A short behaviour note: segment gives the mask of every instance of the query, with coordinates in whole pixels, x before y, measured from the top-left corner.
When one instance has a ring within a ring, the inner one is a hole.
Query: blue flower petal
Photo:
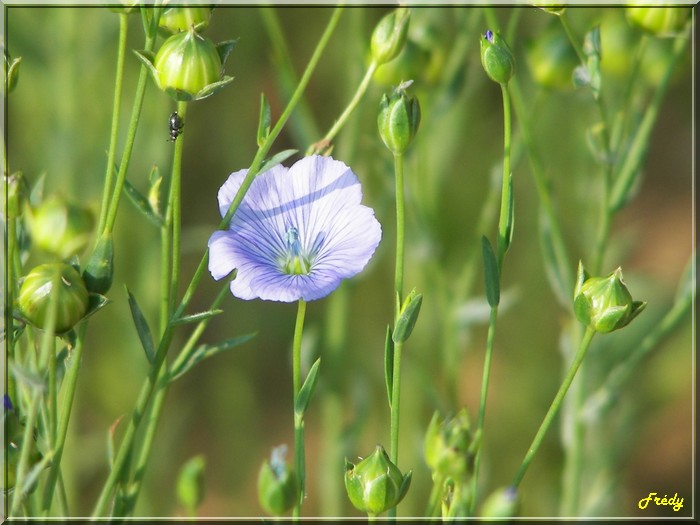
[[[381,239],[381,228],[371,209],[360,204],[362,196],[359,180],[346,164],[328,157],[312,156],[303,158],[288,169],[278,165],[261,174],[254,180],[231,222],[229,230],[215,232],[210,239],[209,269],[215,279],[221,279],[236,268],[238,274],[231,284],[232,295],[247,300],[257,298],[268,300],[290,302],[302,299],[309,301],[324,297],[334,290],[344,278],[352,277],[364,269]],[[232,174],[220,190],[218,196],[220,212],[224,216],[241,185],[248,170],[242,170]],[[295,266],[288,262],[297,256],[304,257],[304,264]],[[292,273],[289,268],[302,268],[301,273]]]

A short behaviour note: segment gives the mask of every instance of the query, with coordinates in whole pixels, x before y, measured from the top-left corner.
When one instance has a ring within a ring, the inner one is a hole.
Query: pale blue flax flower
[[[321,156],[308,156],[288,168],[278,165],[256,177],[233,217],[228,230],[217,230],[209,239],[209,270],[216,281],[222,279],[237,269],[236,277],[229,286],[233,295],[244,300],[259,299],[286,302],[317,300],[326,296],[339,286],[342,280],[356,275],[367,265],[381,239],[381,227],[372,209],[361,204],[362,192],[358,178],[344,162]],[[220,211],[224,217],[248,171],[240,170],[230,175],[217,194]]]

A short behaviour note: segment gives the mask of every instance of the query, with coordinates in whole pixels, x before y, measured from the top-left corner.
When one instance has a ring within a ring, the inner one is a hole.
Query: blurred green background
[[[307,362],[323,357],[319,386],[306,417],[308,490],[304,516],[360,515],[348,504],[342,484],[343,460],[368,455],[379,442],[388,447],[389,431],[383,368],[384,331],[391,318],[394,239],[392,159],[375,130],[380,96],[411,73],[423,111],[422,126],[407,159],[407,288],[417,287],[425,296],[421,316],[404,354],[400,469],[414,469],[413,484],[399,515],[423,515],[431,478],[422,458],[422,437],[435,408],[447,413],[465,405],[475,423],[488,318],[478,258],[471,295],[449,301],[457,279],[479,244],[480,234],[496,237],[493,220],[482,232],[476,228],[503,153],[501,90],[485,76],[479,60],[479,36],[487,26],[482,8],[413,8],[411,24],[412,71],[381,71],[336,144],[333,156],[349,164],[363,183],[364,203],[374,208],[385,235],[367,270],[329,297],[309,305],[305,335]],[[173,491],[178,468],[194,454],[206,456],[206,493],[201,516],[258,516],[261,512],[255,491],[258,468],[273,446],[293,441],[290,354],[295,305],[240,301],[229,296],[202,340],[212,342],[255,331],[258,337],[244,346],[203,362],[171,387],[136,515],[146,516],[182,515]],[[33,182],[46,172],[46,192],[63,194],[99,210],[111,114],[119,17],[105,8],[6,7],[6,44],[13,57],[22,56],[20,81],[5,105],[8,164]],[[590,424],[581,515],[628,516],[689,516],[692,467],[692,331],[690,317],[639,367],[609,413]],[[513,159],[516,223],[513,244],[505,262],[503,283],[507,304],[500,310],[484,441],[482,495],[511,480],[558,387],[563,369],[560,336],[572,316],[556,299],[544,271],[538,233],[538,199],[525,153]],[[594,388],[671,306],[678,281],[692,253],[692,111],[690,45],[675,74],[652,138],[638,195],[615,219],[604,272],[622,266],[633,297],[648,301],[648,309],[628,329],[595,339],[587,381]],[[124,284],[128,285],[155,327],[159,295],[159,232],[124,198],[115,229],[116,273],[109,305],[91,320],[63,469],[73,515],[89,515],[107,472],[106,439],[109,426],[130,412],[148,368],[129,311]],[[289,98],[259,8],[218,6],[205,33],[215,42],[240,38],[225,67],[235,82],[210,98],[191,104],[184,130],[183,199],[183,280],[189,280],[219,219],[215,194],[231,172],[247,167],[255,154],[260,92],[270,100],[274,122]],[[503,28],[519,10],[513,48],[516,70],[551,185],[573,266],[592,257],[602,173],[587,146],[586,131],[598,121],[590,92],[541,88],[534,81],[525,52],[551,32],[562,31],[555,17],[531,6],[495,10]],[[272,151],[295,147],[302,152],[331,126],[353,94],[366,68],[369,35],[386,8],[347,8],[310,83],[304,101]],[[578,35],[601,23],[603,55],[603,91],[612,116],[621,106],[634,48],[642,33],[627,24],[622,7],[568,10]],[[173,156],[166,123],[176,104],[149,83],[128,179],[144,192],[153,165],[167,173]],[[563,455],[559,431],[554,427],[522,484],[523,516],[556,516],[560,497]],[[296,74],[300,75],[330,15],[331,8],[276,8]],[[652,39],[643,62],[633,108],[644,108],[670,53],[671,39]],[[120,141],[128,122],[139,65],[132,53],[127,54]],[[652,492],[686,497],[686,505],[677,514],[664,507],[637,509],[637,501]],[[220,285],[206,276],[190,309],[206,310]],[[342,346],[334,345],[328,330],[331,315],[347,316]],[[129,49],[143,48],[141,17],[130,16]],[[458,350],[457,361],[446,367],[444,346],[451,342]],[[455,398],[449,394],[446,369],[459,379]],[[26,268],[44,259],[35,253]],[[182,329],[174,348],[188,336]]]

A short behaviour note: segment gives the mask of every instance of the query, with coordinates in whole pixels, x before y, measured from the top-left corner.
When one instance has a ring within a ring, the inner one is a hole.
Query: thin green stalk
[[[433,474],[433,482],[425,517],[428,518],[432,518],[440,516],[441,510],[442,499],[444,495],[444,486],[445,480],[443,476],[436,473]]]
[[[273,49],[275,64],[274,72],[278,75],[284,96],[291,96],[298,81],[288,49],[287,43],[275,8],[268,7],[258,9]],[[296,137],[296,142],[300,144],[307,144],[320,135],[317,125],[313,118],[307,99],[301,99],[297,107],[295,117],[290,123],[290,130]]]
[[[294,408],[293,412],[294,416],[294,455],[295,473],[300,491],[299,499],[293,510],[293,517],[298,518],[301,514],[301,506],[305,497],[305,459],[304,426],[303,413],[297,413],[296,409],[297,405],[297,401],[301,388],[301,347],[305,315],[306,311],[306,301],[299,299],[293,339],[293,392]]]
[[[118,208],[124,185],[138,126],[146,88],[150,74],[145,65],[141,66],[138,82],[125,145],[119,166],[119,169],[106,216],[98,237],[99,238],[106,233],[111,233],[113,230]],[[153,50],[157,35],[157,31],[151,30],[147,36],[144,48],[145,51],[149,52]],[[112,170],[114,165],[108,165],[107,169]],[[156,26],[157,28],[157,19],[155,21]],[[104,190],[107,191],[107,185]]]
[[[208,256],[206,249],[181,301],[161,337],[157,352],[147,378],[141,390],[111,470],[93,511],[93,517],[103,516],[117,481],[132,448],[136,430],[140,423],[157,382],[161,365],[165,359],[172,339],[175,326],[172,322],[183,314],[189,304],[200,281],[206,271]],[[262,163],[302,95],[319,60],[340,18],[343,8],[338,6],[334,11],[322,36],[311,58],[296,90],[276,124],[261,147],[260,147],[238,192],[234,198],[225,216],[219,224],[219,229],[226,229],[241,202],[245,194],[262,167]]]
[[[121,109],[121,95],[123,83],[123,77],[125,58],[127,46],[128,22],[129,15],[124,13],[119,13],[119,35],[114,94],[109,148],[107,158],[107,163],[100,216],[97,231],[102,232],[106,221],[108,208],[111,197],[111,191],[114,184],[113,182],[118,134],[118,126]]]
[[[23,491],[25,480],[29,467],[29,461],[34,442],[34,435],[41,393],[37,391],[33,391],[22,440],[22,448],[17,468],[15,488],[13,495],[12,504],[10,515],[16,517],[18,516],[22,504],[26,502],[26,495]]]
[[[511,193],[512,187],[510,180],[511,176],[510,160],[511,152],[511,120],[510,97],[507,84],[500,84],[503,102],[504,133],[503,173],[502,184],[501,203],[499,219],[498,234],[498,249],[497,257],[499,276],[499,280],[501,274],[503,262],[510,239],[512,224],[512,217],[510,216],[512,209],[510,204],[512,197]]]
[[[504,128],[504,139],[502,184],[497,246],[497,264],[499,288],[501,283],[503,262],[509,245],[513,222],[512,211],[512,190],[510,161],[511,153],[511,122],[510,99],[507,84],[500,84],[503,102]],[[478,418],[475,433],[479,436],[483,435],[484,429],[486,405],[496,326],[498,309],[498,305],[492,305],[490,315],[485,356]],[[475,455],[474,473],[472,480],[472,495],[469,507],[469,514],[473,516],[476,508],[478,481],[481,451],[480,446]]]
[[[588,327],[581,341],[579,348],[569,369],[552,403],[539,428],[513,480],[512,486],[517,488],[522,480],[530,464],[536,455],[549,428],[560,407],[563,400],[580,366],[586,355],[596,331]]]
[[[339,131],[345,124],[365,93],[374,74],[378,66],[377,62],[373,60],[370,64],[366,72],[364,77],[350,102],[341,115],[324,137],[320,141],[313,145],[307,150],[306,154],[309,155],[321,153],[328,148]]]
[[[169,311],[174,310],[174,303],[178,294],[180,271],[181,219],[181,182],[182,160],[184,144],[184,133],[182,133],[175,142],[173,158],[172,175],[170,183],[170,208],[172,215],[172,244],[171,267],[170,296],[170,306]],[[179,115],[184,121],[186,117],[187,107],[187,102],[180,101],[177,106]]]
[[[56,484],[60,477],[60,467],[75,394],[84,345],[86,323],[82,323],[78,329],[78,334],[75,347],[70,362],[70,366],[64,380],[64,390],[59,417],[57,435],[54,447],[54,456],[49,470],[49,474],[44,489],[42,501],[42,508],[45,517],[50,510],[55,491]]]

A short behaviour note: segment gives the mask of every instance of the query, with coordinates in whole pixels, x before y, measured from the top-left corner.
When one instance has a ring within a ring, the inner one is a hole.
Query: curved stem
[[[317,154],[327,149],[330,144],[342,127],[343,127],[365,93],[374,74],[379,65],[373,60],[367,70],[364,77],[350,102],[341,115],[321,141],[311,146],[306,153],[308,155]]]
[[[395,314],[397,320],[400,313],[400,307],[403,300],[403,287],[405,248],[405,208],[403,155],[399,154],[394,154],[395,181],[396,215],[396,251],[394,288],[397,298],[397,302]]]
[[[119,33],[118,48],[112,116],[109,147],[108,152],[102,202],[97,232],[102,232],[106,222],[114,175],[117,142],[118,128],[121,104],[121,95],[123,83],[123,74],[127,43],[128,25],[128,19],[129,15],[123,13],[119,15]]]
[[[539,428],[526,454],[524,459],[513,480],[512,486],[517,488],[522,480],[530,464],[536,455],[549,428],[560,407],[563,400],[590,346],[590,344],[596,332],[590,326],[586,331],[581,341],[579,348],[569,369],[552,403]]]
[[[301,389],[301,347],[305,315],[306,311],[306,302],[301,298],[298,302],[298,309],[295,324],[292,353],[293,373],[293,395],[294,405],[293,409],[294,419],[294,456],[295,472],[300,492],[298,501],[294,508],[293,514],[295,518],[300,517],[301,506],[305,497],[305,459],[304,426],[303,413],[296,413],[297,400]]]

